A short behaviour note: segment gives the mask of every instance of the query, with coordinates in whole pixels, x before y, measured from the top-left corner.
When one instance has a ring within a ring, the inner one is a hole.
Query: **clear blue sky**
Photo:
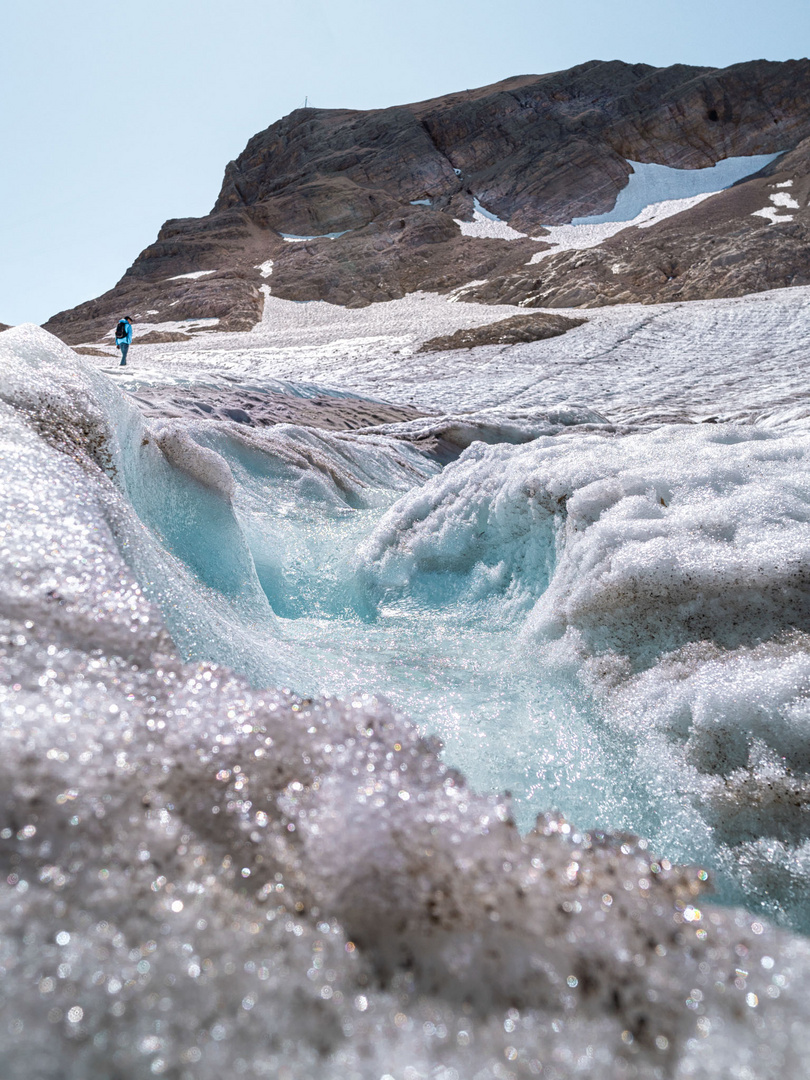
[[[497,3],[468,0],[241,0],[234,5],[212,0],[15,0],[3,6],[0,82],[0,322],[39,321],[111,288],[167,218],[207,214],[217,196],[225,164],[239,153],[250,136],[309,99],[316,106],[370,108],[418,100],[520,74],[559,70],[590,59],[618,59],[664,66],[676,62],[720,66],[758,57],[779,60],[807,55],[810,38],[810,1],[802,0],[618,0],[501,0]]]

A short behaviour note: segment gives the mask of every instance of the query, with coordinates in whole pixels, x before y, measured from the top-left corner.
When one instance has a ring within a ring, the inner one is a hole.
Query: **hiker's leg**
[[[126,366],[126,359],[129,346],[128,342],[123,342],[120,344],[121,354],[121,361],[119,366]]]

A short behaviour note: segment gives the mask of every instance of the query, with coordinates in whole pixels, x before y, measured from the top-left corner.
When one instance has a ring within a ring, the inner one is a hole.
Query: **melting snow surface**
[[[780,155],[758,155],[726,159],[709,168],[698,170],[684,170],[665,166],[628,161],[632,168],[627,185],[619,194],[613,210],[605,214],[575,219],[568,225],[546,227],[550,236],[537,238],[554,245],[551,249],[536,252],[526,265],[535,264],[560,251],[585,249],[597,246],[627,227],[648,228],[670,217],[688,210],[741,179],[762,169]],[[761,216],[770,216],[771,211],[758,211]]]
[[[789,209],[800,209],[800,203],[785,191],[778,191],[769,195],[769,200],[774,205],[753,212],[752,216],[759,216],[767,219],[773,224],[792,221],[794,216],[790,214],[780,214],[778,208]],[[781,188],[792,186],[793,181],[791,180],[774,186]]]
[[[666,305],[624,305],[587,311],[588,323],[559,338],[509,348],[493,347],[455,355],[445,363],[415,352],[422,340],[516,315],[514,306],[451,302],[435,294],[415,294],[362,309],[348,309],[322,302],[296,303],[268,295],[261,323],[249,334],[219,333],[198,338],[192,343],[141,346],[139,367],[166,373],[181,369],[308,381],[444,411],[513,406],[527,408],[577,400],[620,422],[643,422],[649,417],[665,415],[698,420],[713,415],[750,422],[789,415],[810,416],[803,389],[807,350],[810,346],[810,291],[801,288],[772,291],[747,298]]]
[[[266,278],[272,275],[274,262],[271,258],[262,263],[255,266],[254,268],[259,270],[262,277]]]
[[[665,201],[647,206],[632,221],[617,221],[594,224],[573,224],[558,226],[546,226],[549,235],[537,238],[554,245],[550,250],[543,250],[532,255],[527,265],[534,264],[557,252],[568,250],[581,250],[597,246],[607,239],[629,227],[648,228],[668,218],[692,208],[718,192],[710,192],[685,198]]]
[[[800,204],[786,192],[778,192],[769,196],[772,203],[777,206],[794,209],[800,209]]]
[[[513,229],[494,214],[484,209],[478,199],[474,198],[473,222],[467,222],[455,219],[461,230],[462,235],[488,239],[497,239],[512,240],[524,238],[526,234]]]
[[[180,332],[187,333],[211,329],[219,323],[219,318],[167,321],[154,323],[137,321],[133,325],[133,340],[151,331],[168,332]],[[114,337],[114,329],[107,333],[106,337]],[[146,315],[158,314],[158,311],[147,311]]]
[[[327,238],[330,239],[336,239],[346,234],[349,230],[345,230],[340,232],[332,232],[325,234],[321,234],[309,236],[304,235],[280,233],[283,239],[288,242],[301,242]]]
[[[182,280],[186,279],[195,280],[211,274],[214,274],[218,272],[217,270],[204,270],[202,271],[192,272],[185,274],[178,275],[165,279],[170,281],[177,280]]]

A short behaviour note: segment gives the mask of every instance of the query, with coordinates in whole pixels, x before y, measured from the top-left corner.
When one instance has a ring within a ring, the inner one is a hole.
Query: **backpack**
[[[121,319],[118,323],[115,331],[115,335],[116,339],[119,339],[127,337],[128,331],[128,325],[125,320]]]

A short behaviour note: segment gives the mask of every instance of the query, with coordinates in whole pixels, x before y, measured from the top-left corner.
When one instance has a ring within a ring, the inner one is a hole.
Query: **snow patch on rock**
[[[505,222],[482,206],[478,198],[474,198],[473,222],[466,222],[458,219],[454,219],[460,228],[462,235],[474,237],[481,239],[492,239],[513,240],[526,238],[526,234],[513,229]]]
[[[174,276],[167,279],[167,281],[186,280],[196,280],[209,275],[217,273],[217,270],[203,270]]]

